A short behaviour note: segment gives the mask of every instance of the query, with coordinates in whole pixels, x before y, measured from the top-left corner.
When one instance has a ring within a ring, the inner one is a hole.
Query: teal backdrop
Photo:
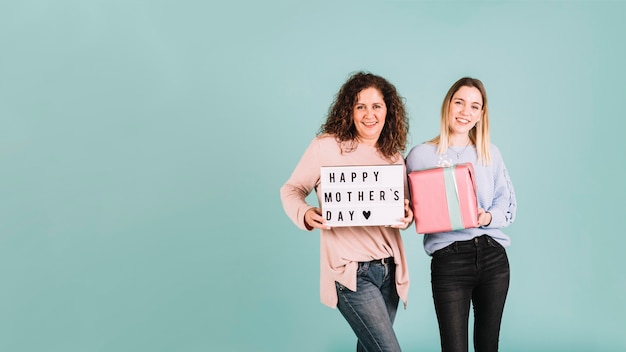
[[[501,148],[520,202],[516,222],[508,228],[512,280],[501,333],[501,351],[626,351],[625,209],[626,51],[626,3],[617,1],[292,1],[0,0],[0,352],[353,351],[356,339],[339,312],[319,302],[319,232],[302,232],[284,215],[278,192],[319,127],[337,90],[350,74],[362,69],[387,77],[405,98],[411,121],[410,147],[437,135],[440,104],[449,86],[461,76],[471,75],[484,81],[490,98],[492,141]],[[422,249],[421,238],[412,227],[403,232],[412,281],[407,310],[399,309],[395,328],[405,351],[438,351],[438,332],[430,293],[429,258]]]

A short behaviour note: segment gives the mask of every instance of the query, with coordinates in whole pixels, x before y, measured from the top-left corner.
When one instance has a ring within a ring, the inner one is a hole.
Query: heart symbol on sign
[[[365,219],[369,219],[369,218],[371,214],[371,212],[369,211],[363,211],[363,216],[364,214]]]

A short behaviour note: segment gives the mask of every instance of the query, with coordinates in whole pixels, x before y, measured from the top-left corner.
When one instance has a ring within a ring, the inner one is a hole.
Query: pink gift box
[[[476,191],[473,166],[470,162],[446,167],[441,167],[410,172],[408,176],[411,193],[411,199],[415,219],[416,233],[425,234],[449,231],[477,227],[478,223]]]

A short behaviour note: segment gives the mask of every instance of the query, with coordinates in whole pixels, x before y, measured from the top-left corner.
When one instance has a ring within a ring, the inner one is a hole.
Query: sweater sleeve
[[[436,146],[427,143],[423,143],[415,146],[410,150],[405,159],[406,168],[407,173],[414,171],[435,167],[434,159],[432,159],[436,157]]]
[[[312,230],[312,228],[308,228],[304,221],[304,214],[310,209],[315,207],[306,203],[306,198],[319,183],[320,177],[320,159],[318,138],[311,142],[292,173],[290,177],[280,190],[280,195],[284,211],[287,215],[294,223],[295,225],[304,230]]]
[[[483,227],[490,228],[501,228],[506,227],[514,221],[516,214],[517,204],[514,189],[507,170],[499,151],[493,154],[494,170],[494,195],[492,205],[487,211],[491,213],[492,217],[491,223]]]
[[[407,174],[413,171],[418,170],[422,168],[421,162],[418,150],[418,146],[415,146],[410,150],[405,159],[406,170]]]

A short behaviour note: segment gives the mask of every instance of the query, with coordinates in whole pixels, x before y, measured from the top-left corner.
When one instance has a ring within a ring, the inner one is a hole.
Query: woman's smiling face
[[[375,146],[384,126],[387,112],[386,104],[380,91],[376,88],[370,87],[360,91],[357,97],[357,100],[353,108],[353,119],[357,133],[357,137],[360,142],[368,145]]]
[[[476,87],[463,86],[454,94],[450,102],[448,112],[449,126],[451,134],[467,134],[476,124],[482,116],[483,110],[483,100],[480,92]]]

